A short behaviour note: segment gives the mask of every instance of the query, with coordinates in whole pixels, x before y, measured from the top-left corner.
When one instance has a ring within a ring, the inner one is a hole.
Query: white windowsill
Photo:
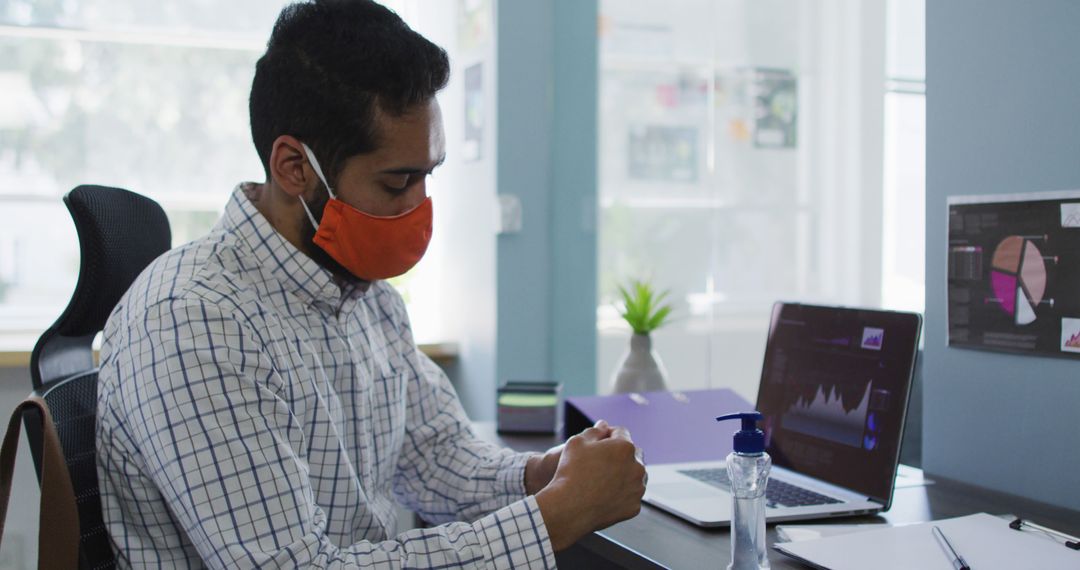
[[[445,342],[441,343],[428,343],[419,345],[419,350],[440,365],[444,365],[456,361],[460,353],[458,344],[453,342]],[[0,368],[10,368],[29,367],[31,351],[11,350],[0,350]]]

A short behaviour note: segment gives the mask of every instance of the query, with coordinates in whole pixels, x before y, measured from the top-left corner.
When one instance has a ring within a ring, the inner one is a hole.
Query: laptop
[[[916,313],[778,303],[773,308],[756,406],[765,418],[759,425],[766,435],[766,450],[773,462],[766,494],[766,518],[770,522],[868,514],[890,509],[922,321]],[[703,527],[729,526],[733,504],[725,464],[721,457],[718,461],[647,465],[648,481],[645,502]],[[731,437],[738,426],[717,424],[717,437]],[[746,410],[716,410],[717,415]]]

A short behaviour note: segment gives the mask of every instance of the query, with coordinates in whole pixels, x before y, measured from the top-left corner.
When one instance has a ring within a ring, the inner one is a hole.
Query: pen
[[[967,563],[953,547],[941,529],[937,525],[933,525],[933,531],[935,534],[943,543],[946,555],[950,558],[955,570],[971,570]]]

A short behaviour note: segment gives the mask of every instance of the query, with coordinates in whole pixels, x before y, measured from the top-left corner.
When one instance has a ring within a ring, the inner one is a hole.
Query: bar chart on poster
[[[956,196],[949,199],[948,290],[949,340],[951,346],[1062,356],[1080,356],[1080,191],[1006,196]]]

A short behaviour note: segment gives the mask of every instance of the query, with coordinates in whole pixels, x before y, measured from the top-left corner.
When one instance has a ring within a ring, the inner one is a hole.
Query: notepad
[[[933,525],[939,526],[952,544],[973,569],[984,570],[1027,568],[1080,568],[1080,553],[1039,535],[1013,530],[1004,519],[981,513],[968,516],[926,523],[846,534],[818,539],[775,544],[774,548],[782,553],[814,566],[835,570],[874,568],[879,569],[899,569],[952,570],[953,566],[932,534]]]
[[[828,537],[859,532],[865,532],[890,528],[894,525],[876,523],[866,524],[782,524],[775,527],[778,542],[796,542],[810,540],[815,540]]]

